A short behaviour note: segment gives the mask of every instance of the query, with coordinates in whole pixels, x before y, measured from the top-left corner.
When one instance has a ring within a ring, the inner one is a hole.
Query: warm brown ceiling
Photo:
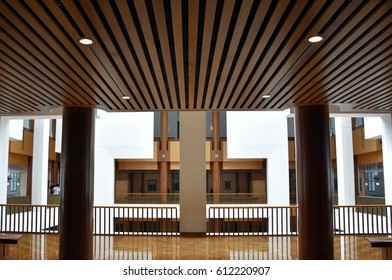
[[[113,111],[142,110],[181,110],[192,109],[203,110],[220,109],[281,110],[296,104],[344,104],[344,110],[392,111],[392,0],[344,1],[319,0],[315,1],[185,0],[133,0],[88,0],[84,1],[68,0],[0,0],[0,113],[38,112],[61,106],[94,105]],[[320,33],[326,38],[323,43],[309,44],[307,37]],[[92,46],[82,46],[77,41],[82,37],[94,38],[95,42]],[[131,96],[129,100],[120,99],[124,95]],[[262,99],[264,94],[269,94],[272,98]]]

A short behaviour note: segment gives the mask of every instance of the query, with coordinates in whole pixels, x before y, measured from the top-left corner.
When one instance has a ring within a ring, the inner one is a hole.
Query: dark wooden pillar
[[[295,140],[296,150],[297,192],[298,192],[298,233],[299,259],[306,260],[328,260],[334,258],[333,230],[332,185],[332,168],[330,148],[329,110],[327,105],[316,105],[314,106],[303,106],[295,108],[296,141]]]
[[[93,210],[94,172],[94,154],[95,122],[96,110],[91,108],[79,107],[64,108],[63,115],[62,145],[60,183],[61,188],[60,201],[60,249],[59,254],[61,260],[87,260],[93,258]]]

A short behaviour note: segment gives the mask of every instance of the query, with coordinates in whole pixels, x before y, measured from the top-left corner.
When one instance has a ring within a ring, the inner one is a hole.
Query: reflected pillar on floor
[[[65,107],[63,111],[62,147],[61,160],[61,176],[60,183],[61,187],[60,202],[60,223],[59,237],[60,246],[59,257],[63,260],[87,260],[93,258],[93,215],[94,167],[94,154],[95,124],[96,110],[91,108],[79,107]]]
[[[298,233],[299,259],[306,260],[314,259],[325,260],[334,258],[332,198],[331,185],[332,187],[332,168],[330,148],[329,110],[327,105],[317,105],[313,106],[303,106],[295,108],[295,119],[296,133],[295,137],[296,153],[297,189],[298,199]]]

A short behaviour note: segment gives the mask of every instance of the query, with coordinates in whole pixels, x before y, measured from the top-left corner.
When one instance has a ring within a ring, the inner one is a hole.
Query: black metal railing
[[[295,206],[278,207],[274,206],[253,207],[233,206],[212,206],[208,208],[207,219],[208,235],[297,235],[296,219],[297,215],[297,207]]]
[[[235,206],[209,205],[207,212],[207,235],[266,235],[270,236],[289,235],[297,235],[298,206]],[[93,227],[95,235],[179,235],[179,225],[180,216],[179,207],[166,205],[160,206],[93,206]],[[357,205],[355,206],[334,206],[333,213],[334,235],[392,235],[392,206],[378,205]],[[58,233],[59,217],[59,208],[55,205],[2,204],[0,208],[0,232],[29,233]]]

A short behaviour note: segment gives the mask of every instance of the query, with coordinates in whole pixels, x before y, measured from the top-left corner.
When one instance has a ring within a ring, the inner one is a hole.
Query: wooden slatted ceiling
[[[300,1],[280,0],[132,0],[0,0],[0,114],[45,112],[54,107],[69,106],[95,106],[111,111],[186,110],[281,110],[297,104],[322,104],[343,105],[344,110],[351,111],[392,112],[392,0],[355,1],[331,0]],[[320,33],[326,38],[322,43],[310,44],[306,38]],[[91,47],[78,44],[80,37],[92,38],[95,42]],[[129,95],[128,101],[122,98]]]

